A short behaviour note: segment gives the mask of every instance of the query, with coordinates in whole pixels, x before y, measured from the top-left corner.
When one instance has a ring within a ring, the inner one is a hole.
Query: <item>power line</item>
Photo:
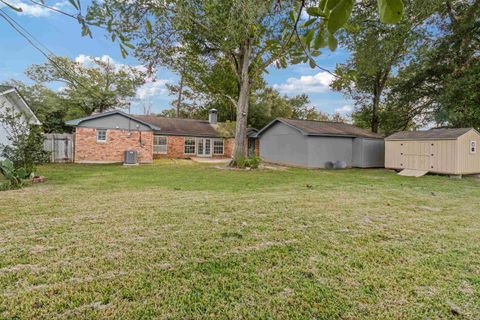
[[[18,33],[27,40],[30,45],[31,45],[50,61],[55,68],[60,71],[64,73],[67,77],[74,85],[82,87],[94,95],[98,98],[103,98],[95,93],[97,92],[92,91],[80,81],[76,78],[77,76],[74,72],[72,76],[72,74],[57,63],[54,58],[59,58],[55,54],[44,45],[22,26],[10,16],[6,12],[0,8],[0,16]],[[40,46],[44,47],[45,49],[40,48]],[[38,43],[39,44],[35,44],[34,41]],[[44,51],[48,51],[48,54]]]

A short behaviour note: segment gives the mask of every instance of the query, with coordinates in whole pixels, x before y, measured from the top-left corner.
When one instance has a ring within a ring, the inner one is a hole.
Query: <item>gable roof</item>
[[[0,93],[5,93],[3,92],[8,91],[16,88],[14,88],[14,87],[6,85],[0,85]]]
[[[134,117],[136,118],[161,128],[158,132],[162,134],[185,136],[217,137],[221,137],[221,136],[217,129],[218,125],[211,124],[206,120],[202,120],[179,118],[174,118],[154,116],[139,115]]]
[[[9,102],[16,105],[16,106],[27,118],[30,124],[41,125],[41,123],[33,112],[28,104],[20,93],[15,87],[6,85],[0,85],[0,95],[10,96]]]
[[[387,137],[386,140],[453,140],[474,129],[472,128],[433,128],[433,129],[422,131],[404,131],[398,132]]]
[[[154,130],[160,130],[160,128],[150,123],[148,123],[144,121],[126,113],[119,110],[114,110],[106,112],[97,114],[96,114],[89,116],[72,120],[66,121],[66,124],[70,126],[77,126],[86,121],[106,117],[117,114],[138,122],[147,126],[151,129]]]
[[[383,138],[383,136],[355,126],[347,123],[325,121],[303,120],[281,118],[277,118],[271,122],[257,133],[257,136],[260,136],[277,122],[280,122],[297,130],[302,134],[308,136],[327,136],[350,137],[359,137],[381,139]]]

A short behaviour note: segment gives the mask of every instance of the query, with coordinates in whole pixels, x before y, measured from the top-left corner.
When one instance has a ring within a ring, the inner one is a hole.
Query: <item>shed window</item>
[[[97,129],[96,132],[96,136],[97,142],[106,142],[107,140],[107,130],[105,129]]]
[[[216,155],[223,155],[224,153],[224,143],[223,139],[216,139],[218,140],[214,140],[213,145],[214,143],[213,153]]]
[[[475,141],[470,141],[470,153],[472,154],[476,154],[477,150],[477,142]]]
[[[186,137],[184,143],[184,153],[187,154],[195,154],[196,150],[196,139],[194,138],[190,138]]]
[[[166,154],[167,152],[167,150],[168,140],[166,136],[155,135],[154,137],[154,141],[153,145],[154,149],[154,153],[159,154]]]

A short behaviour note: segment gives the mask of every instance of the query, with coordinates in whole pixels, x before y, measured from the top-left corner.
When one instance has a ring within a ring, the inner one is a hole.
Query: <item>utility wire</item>
[[[73,72],[73,75],[67,70],[58,64],[53,58],[59,58],[55,54],[44,45],[29,32],[3,10],[0,7],[0,16],[18,33],[24,38],[49,61],[51,62],[53,66],[66,75],[68,80],[70,80],[75,86],[79,86],[85,89],[91,93],[95,95],[97,92],[92,91],[80,81],[76,79],[77,75]],[[97,98],[102,98],[101,96],[97,95]],[[40,48],[40,46],[44,47],[45,49]],[[34,43],[35,40],[38,44]],[[45,51],[48,51],[48,55]]]
[[[28,0],[31,2],[37,5],[48,9],[64,15],[72,18],[76,20],[78,19],[78,17],[80,14],[76,16],[72,14],[66,12],[54,7],[49,6],[43,3],[35,1],[36,0]]]

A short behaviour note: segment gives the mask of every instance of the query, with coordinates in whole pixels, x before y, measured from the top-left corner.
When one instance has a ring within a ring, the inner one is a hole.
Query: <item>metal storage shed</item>
[[[480,141],[480,135],[474,128],[460,128],[456,129],[442,128],[438,128],[425,131],[405,131],[396,133],[390,136],[385,139],[385,167],[393,169],[407,169],[438,173],[459,175],[480,173],[480,154],[477,150],[477,146]]]
[[[325,168],[330,163],[338,161],[344,162],[347,167],[384,167],[384,140],[382,136],[346,123],[278,118],[270,123],[257,133],[260,143],[260,156],[264,161],[281,164],[310,168]]]

